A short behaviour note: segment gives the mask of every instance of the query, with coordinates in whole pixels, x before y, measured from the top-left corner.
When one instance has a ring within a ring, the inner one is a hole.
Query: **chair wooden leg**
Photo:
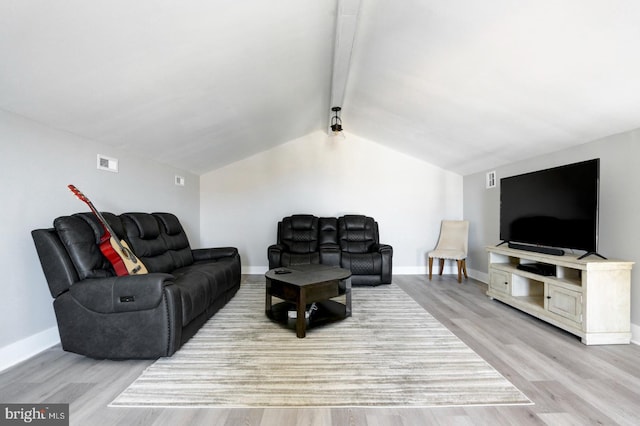
[[[456,261],[457,263],[458,275],[457,277],[458,283],[461,283],[461,278],[462,264],[462,260],[458,260]]]
[[[468,279],[467,271],[466,266],[466,259],[463,259],[462,262],[462,269],[465,279]]]
[[[439,275],[442,275],[443,273],[445,261],[445,259],[440,259],[439,262],[440,269],[439,271]]]
[[[432,273],[433,259],[434,258],[430,257],[428,259],[428,275],[430,281],[432,278]]]

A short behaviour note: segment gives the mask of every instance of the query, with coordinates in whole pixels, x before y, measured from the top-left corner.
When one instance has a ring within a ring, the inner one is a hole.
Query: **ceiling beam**
[[[343,105],[350,67],[351,57],[353,49],[357,26],[358,17],[360,10],[360,0],[338,0],[338,6],[336,18],[336,26],[334,50],[333,68],[331,85],[330,108],[336,106],[344,107]],[[327,128],[329,132],[331,120],[333,113],[329,109],[329,125]]]

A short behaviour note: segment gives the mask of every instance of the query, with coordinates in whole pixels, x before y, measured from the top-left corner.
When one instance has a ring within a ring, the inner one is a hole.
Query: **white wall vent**
[[[186,185],[185,184],[185,178],[182,176],[175,175],[175,185],[182,186]]]
[[[118,173],[118,159],[113,158],[104,156],[105,155],[97,154],[97,168],[100,170],[104,170],[113,172]]]
[[[491,171],[486,174],[486,187],[487,189],[494,188],[496,187],[497,183],[496,171]]]

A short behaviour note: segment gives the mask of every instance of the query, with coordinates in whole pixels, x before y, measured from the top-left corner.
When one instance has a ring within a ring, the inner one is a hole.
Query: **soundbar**
[[[522,250],[540,253],[558,256],[563,256],[565,253],[565,251],[561,249],[549,247],[535,246],[523,244],[509,242],[508,245],[509,248]]]

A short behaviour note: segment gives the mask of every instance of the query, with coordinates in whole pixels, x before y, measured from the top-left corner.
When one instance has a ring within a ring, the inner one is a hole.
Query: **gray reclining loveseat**
[[[391,245],[379,243],[378,223],[372,218],[362,215],[347,215],[339,217],[318,217],[307,214],[297,214],[283,218],[278,224],[277,233],[277,243],[268,247],[267,254],[270,269],[300,264],[322,264],[341,267],[350,270],[352,274],[351,280],[354,285],[373,285],[388,284],[392,282],[392,264],[393,250]]]

